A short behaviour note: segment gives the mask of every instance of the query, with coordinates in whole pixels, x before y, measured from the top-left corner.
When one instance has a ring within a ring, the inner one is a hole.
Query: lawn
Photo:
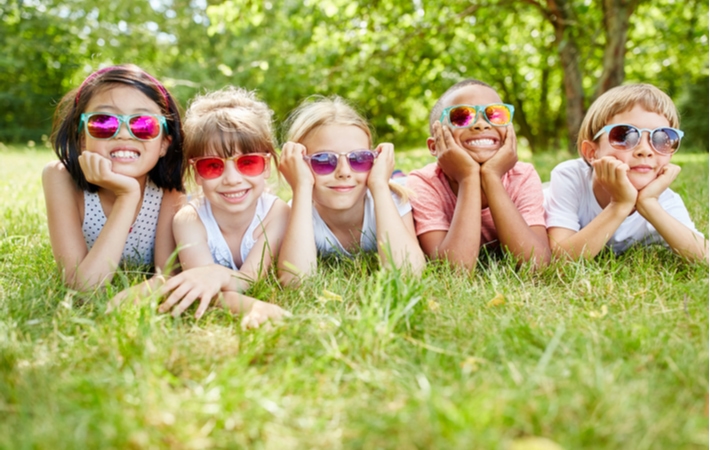
[[[320,273],[297,290],[282,290],[273,279],[258,282],[250,294],[282,305],[295,315],[285,323],[254,331],[241,331],[238,319],[215,308],[199,321],[156,314],[157,298],[105,315],[108,295],[141,275],[123,273],[109,290],[82,295],[62,287],[49,246],[40,181],[41,167],[54,156],[46,149],[0,148],[0,449],[153,448],[253,448],[276,449],[304,448],[621,449],[708,449],[708,264],[689,266],[663,248],[635,249],[620,257],[604,254],[590,262],[556,263],[536,274],[503,258],[485,258],[472,276],[432,264],[419,280],[379,269],[375,260],[367,258],[325,264]],[[708,235],[708,154],[680,154],[673,158],[684,169],[672,188],[683,197],[698,228]],[[426,150],[397,154],[398,166],[407,171],[431,161]],[[531,156],[544,181],[564,154]]]

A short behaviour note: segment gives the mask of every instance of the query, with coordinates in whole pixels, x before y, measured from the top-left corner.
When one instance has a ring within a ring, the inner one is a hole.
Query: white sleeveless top
[[[348,257],[352,257],[351,253],[346,250],[322,218],[321,218],[314,204],[312,208],[312,215],[316,247],[319,255],[327,255],[333,253],[338,253]],[[363,251],[377,251],[376,223],[374,200],[371,193],[368,188],[366,192],[363,222],[361,228],[360,246]],[[392,197],[397,208],[400,216],[404,216],[412,210],[411,204],[408,201],[403,203],[397,193],[391,192]]]
[[[126,263],[152,265],[154,264],[154,249],[157,225],[163,194],[163,190],[157,187],[149,178],[146,183],[142,204],[137,217],[129,232],[120,261],[121,265]],[[84,190],[84,215],[82,230],[87,247],[90,251],[95,243],[107,220],[99,199],[98,193],[91,193]]]
[[[233,270],[239,270],[234,261],[232,254],[226,241],[213,215],[210,203],[206,198],[201,197],[188,203],[195,208],[206,230],[208,238],[208,245],[214,261],[216,263]],[[260,227],[278,197],[269,193],[264,193],[258,198],[254,216],[242,239],[240,246],[240,255],[243,263],[255,244],[254,232]]]

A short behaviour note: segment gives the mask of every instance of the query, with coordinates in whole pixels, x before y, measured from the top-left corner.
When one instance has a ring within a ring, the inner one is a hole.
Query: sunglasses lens
[[[89,135],[97,139],[108,139],[114,136],[116,133],[120,124],[119,120],[116,116],[101,114],[95,114],[89,118],[86,125]]]
[[[489,122],[490,123],[495,126],[501,126],[508,125],[511,121],[512,117],[511,110],[507,106],[503,105],[490,105],[485,108],[485,114]]]
[[[336,169],[338,161],[338,157],[335,153],[323,152],[321,153],[317,153],[310,156],[310,162],[313,172],[318,175],[326,175],[332,173]]]
[[[475,108],[467,106],[457,106],[459,107],[452,108],[449,113],[449,119],[452,126],[458,128],[463,128],[472,125],[475,120],[477,114]]]
[[[652,145],[659,153],[666,154],[672,154],[678,149],[680,142],[680,137],[674,129],[668,128],[658,128],[652,133],[651,140]]]
[[[146,115],[133,117],[129,120],[129,126],[132,133],[138,140],[152,140],[158,137],[161,132],[161,126],[159,121],[156,117]]]
[[[255,176],[259,175],[264,172],[265,168],[265,158],[258,155],[245,155],[238,157],[235,161],[236,167],[239,172],[243,175],[248,176]]]
[[[371,151],[367,150],[362,150],[360,151],[355,151],[351,152],[347,155],[350,166],[353,171],[358,172],[366,172],[372,169],[375,159],[375,153]]]
[[[198,160],[195,164],[195,168],[197,172],[202,178],[207,179],[213,179],[221,176],[224,170],[224,161],[219,158],[206,158]]]
[[[632,149],[638,144],[640,137],[639,130],[634,127],[626,125],[619,125],[610,129],[608,133],[608,137],[610,145],[618,149]]]

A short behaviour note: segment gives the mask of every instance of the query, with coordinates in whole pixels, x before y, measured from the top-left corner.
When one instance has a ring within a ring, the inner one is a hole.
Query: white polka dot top
[[[206,198],[201,197],[195,200],[189,202],[190,205],[195,208],[206,230],[208,238],[208,246],[213,257],[214,262],[225,267],[235,270],[240,269],[236,265],[230,249],[213,215],[210,203]],[[258,198],[255,213],[251,223],[245,233],[240,246],[240,254],[242,262],[245,261],[248,255],[256,243],[256,239],[254,239],[254,233],[261,224],[277,199],[275,195],[265,192]]]
[[[124,247],[120,263],[154,265],[154,248],[157,225],[163,194],[163,190],[157,187],[153,182],[148,179],[145,188],[142,205],[136,220],[132,226]],[[82,230],[88,250],[91,250],[107,220],[101,205],[98,193],[91,193],[84,190],[84,218],[82,226]]]

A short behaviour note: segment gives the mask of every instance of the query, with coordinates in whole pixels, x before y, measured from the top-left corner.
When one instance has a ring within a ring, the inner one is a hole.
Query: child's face
[[[81,135],[81,143],[82,151],[95,152],[111,161],[113,172],[135,178],[145,177],[150,170],[156,165],[160,157],[165,155],[170,141],[163,129],[160,138],[150,141],[142,141],[135,138],[129,133],[126,124],[122,123],[116,137],[106,140],[100,140],[92,137],[83,129]],[[126,115],[142,114],[146,113],[159,115],[163,114],[158,105],[139,90],[130,86],[118,85],[97,92],[88,102],[85,113],[99,112]]]
[[[479,114],[475,123],[467,128],[450,128],[455,141],[476,161],[480,164],[485,163],[501,148],[505,140],[507,127],[494,127],[486,121],[482,114]],[[443,108],[456,105],[485,105],[503,102],[495,91],[485,86],[477,85],[467,85],[449,94],[444,100]],[[430,150],[435,141],[430,137],[428,143]]]
[[[266,187],[266,181],[270,174],[270,160],[267,160],[264,170],[261,174],[250,176],[241,173],[237,168],[236,160],[232,159],[226,160],[222,159],[223,170],[220,176],[208,179],[201,176],[196,169],[195,174],[195,183],[202,187],[203,194],[209,201],[214,212],[222,211],[232,214],[238,214],[246,212],[252,212]],[[203,156],[213,156],[221,159],[221,157],[217,151],[209,151]],[[235,153],[231,155],[232,158],[243,154],[238,148]]]
[[[345,157],[341,156],[338,161],[337,167],[332,173],[324,175],[313,174],[315,180],[313,198],[314,202],[324,208],[332,210],[344,211],[349,210],[363,201],[366,191],[369,172],[359,172],[353,171]],[[308,155],[326,151],[332,152],[343,155],[355,150],[367,150],[370,146],[368,135],[361,129],[355,126],[347,125],[327,125],[316,129],[307,135],[301,143],[306,147]]]
[[[642,137],[637,146],[630,150],[616,149],[610,145],[607,132],[603,134],[595,141],[583,141],[583,154],[588,161],[608,156],[615,158],[628,165],[630,169],[627,174],[630,181],[636,189],[642,189],[652,181],[656,179],[661,169],[670,162],[671,155],[658,154],[650,145],[650,137],[648,132],[643,132]],[[648,111],[638,104],[631,109],[610,118],[606,125],[617,124],[629,124],[639,128],[652,129],[671,126],[668,119],[662,115]]]

